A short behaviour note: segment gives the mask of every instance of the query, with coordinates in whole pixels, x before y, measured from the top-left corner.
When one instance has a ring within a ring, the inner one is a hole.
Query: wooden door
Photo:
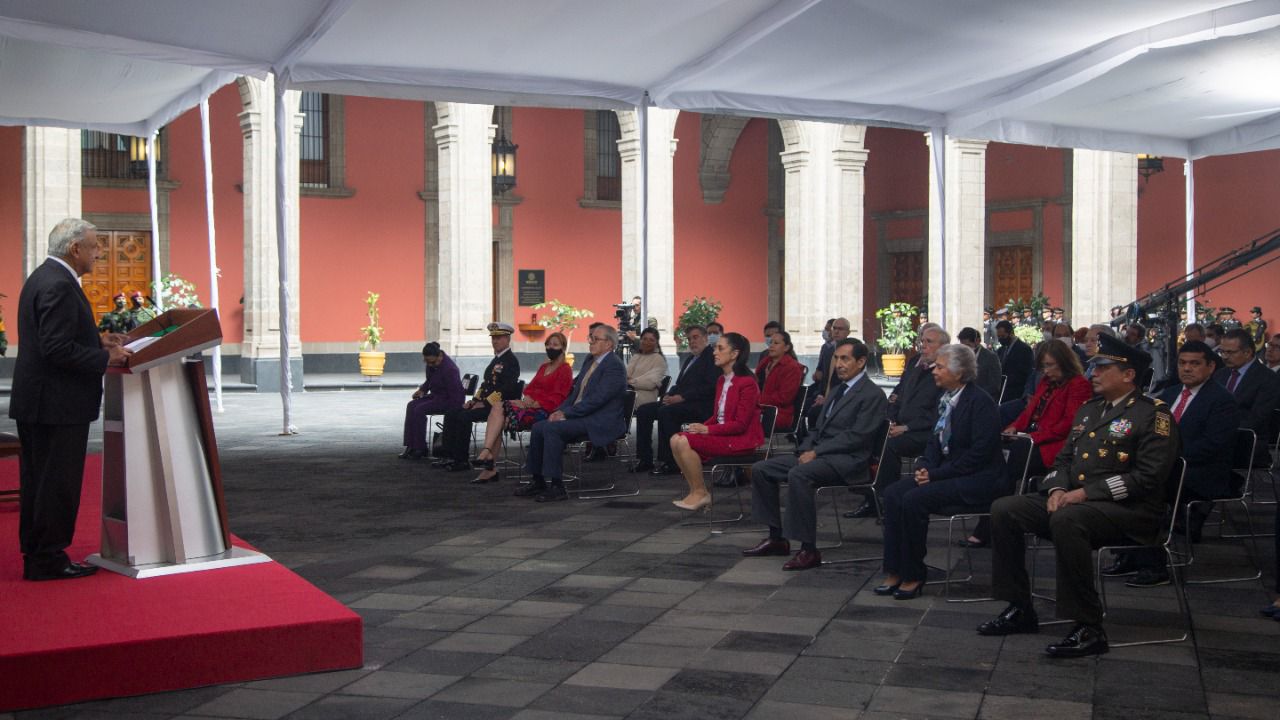
[[[992,289],[993,297],[989,299],[989,304],[999,307],[1012,298],[1030,299],[1034,295],[1033,280],[1033,248],[1029,246],[1008,246],[990,248],[990,266],[992,270]]]
[[[925,299],[924,282],[924,256],[922,252],[890,253],[890,302],[907,302],[918,307],[922,305]]]
[[[103,314],[113,309],[113,297],[118,293],[130,294],[136,290],[149,297],[152,293],[149,288],[151,276],[150,233],[135,231],[114,231],[99,229],[97,235],[101,251],[101,256],[93,271],[83,278],[82,285],[95,313],[95,321],[100,320]]]

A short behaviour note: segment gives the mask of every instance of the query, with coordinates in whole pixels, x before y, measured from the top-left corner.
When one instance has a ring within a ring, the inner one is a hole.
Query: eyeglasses
[[[607,338],[599,337],[589,337],[589,343],[603,342],[607,340]]]

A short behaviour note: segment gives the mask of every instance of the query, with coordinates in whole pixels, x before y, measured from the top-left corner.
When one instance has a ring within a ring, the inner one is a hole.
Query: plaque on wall
[[[545,270],[539,269],[535,270],[521,269],[518,273],[518,306],[530,306],[545,302]]]

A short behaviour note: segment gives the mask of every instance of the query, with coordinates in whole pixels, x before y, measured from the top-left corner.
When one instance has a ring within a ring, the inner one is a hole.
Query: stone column
[[[986,141],[965,140],[947,137],[945,147],[945,238],[937,222],[929,223],[929,274],[928,291],[930,320],[941,323],[952,336],[965,326],[980,327],[984,298],[986,258],[985,245],[986,194],[985,183]],[[938,203],[936,169],[930,154],[930,196],[931,218],[935,216]],[[933,137],[926,133],[926,140],[932,150]],[[946,313],[940,312],[945,303]]]
[[[23,156],[24,256],[24,277],[45,261],[47,254],[49,234],[57,223],[64,219],[82,216],[81,191],[81,134],[79,130],[42,127],[25,127],[24,132]]]
[[[660,331],[665,335],[673,330],[676,319],[676,304],[674,296],[674,205],[673,160],[677,145],[674,133],[679,111],[649,108],[647,112],[648,128],[648,226],[647,261],[640,230],[641,206],[640,143],[637,111],[619,111],[620,139],[618,143],[621,162],[622,258],[622,296],[618,301],[628,300],[637,295],[645,295],[646,315],[657,318]],[[645,290],[645,272],[647,266],[647,294]]]
[[[1137,226],[1137,159],[1133,154],[1076,149],[1073,154],[1072,287],[1069,315],[1077,325],[1109,321],[1111,306],[1136,300]]]
[[[279,268],[276,219],[275,104],[274,77],[269,76],[265,81],[243,76],[237,80],[244,110],[239,116],[243,136],[244,256],[244,336],[241,346],[241,380],[256,385],[259,392],[279,392],[280,384]],[[290,366],[293,390],[301,390],[303,386],[303,369],[298,298],[299,278],[299,188],[296,174],[299,155],[299,139],[304,116],[297,112],[301,93],[289,90],[285,95],[293,121],[287,140],[289,165],[293,170],[286,182],[292,209],[288,242],[289,286]]]
[[[493,106],[441,102],[436,104],[438,123],[434,129],[438,150],[439,264],[437,306],[440,319],[440,343],[453,356],[492,356],[492,350],[486,327],[492,321],[493,213],[491,150],[495,129],[491,123]]]
[[[863,334],[863,241],[864,171],[867,155],[864,145],[865,126],[786,120],[780,122],[784,148],[781,157],[785,175],[784,270],[785,274],[784,325],[790,332],[797,355],[816,356],[822,347],[821,332],[827,317],[848,317],[856,337]]]

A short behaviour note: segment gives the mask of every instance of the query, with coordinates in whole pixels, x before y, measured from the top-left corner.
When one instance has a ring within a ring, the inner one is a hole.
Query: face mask
[[[1008,345],[1012,343],[1013,337],[1012,335],[1002,337],[998,337],[998,342],[1002,345]]]
[[[825,344],[825,342],[830,342],[831,338],[830,331],[825,329],[821,333],[821,338]]]
[[[554,361],[560,357],[563,351],[559,348],[547,347],[546,350],[546,354],[549,359]]]
[[[1216,338],[1211,337],[1207,337],[1205,342],[1211,349],[1216,348],[1218,344]]]
[[[708,344],[713,345],[717,342],[720,337],[719,333],[711,333],[707,335]]]

